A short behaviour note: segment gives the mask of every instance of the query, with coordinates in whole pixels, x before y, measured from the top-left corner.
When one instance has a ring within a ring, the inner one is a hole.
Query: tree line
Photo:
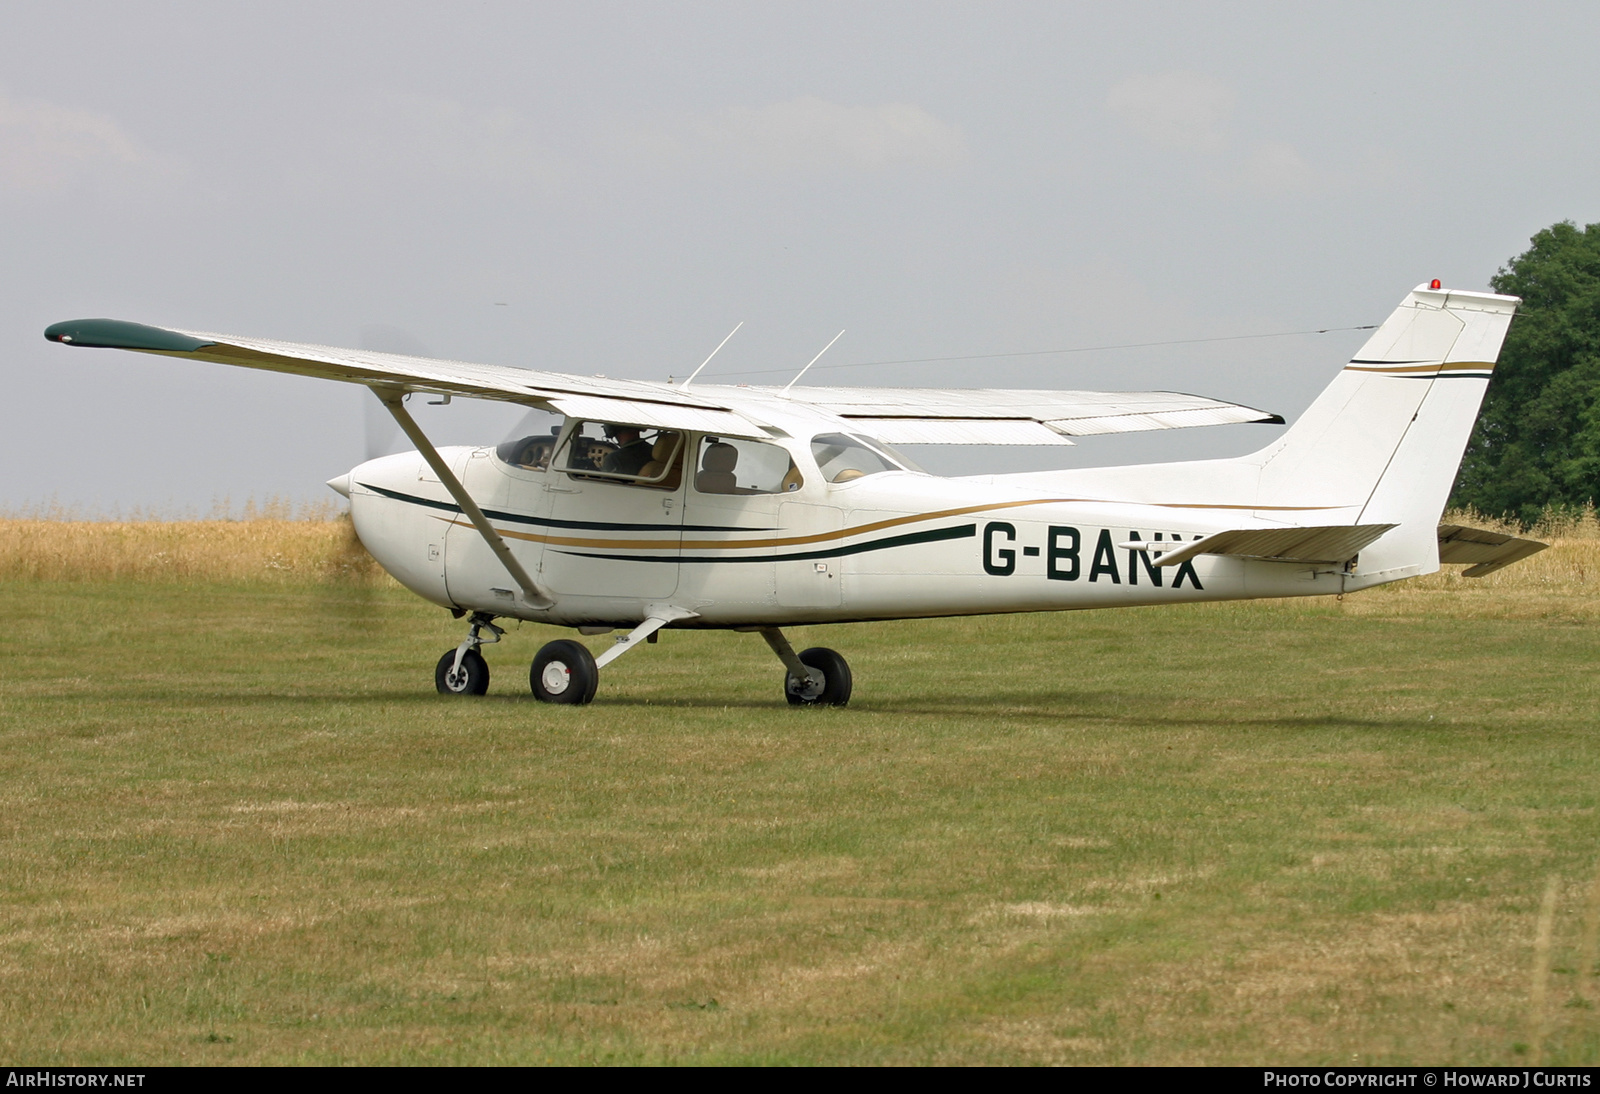
[[[1510,328],[1462,464],[1450,503],[1531,525],[1549,509],[1572,510],[1600,500],[1600,223],[1581,228],[1563,221],[1535,234],[1527,251],[1511,259],[1489,282],[1495,291],[1524,299]]]

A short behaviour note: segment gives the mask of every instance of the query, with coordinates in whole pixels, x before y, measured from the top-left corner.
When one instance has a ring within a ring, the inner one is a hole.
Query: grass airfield
[[[847,710],[790,710],[780,695],[781,668],[756,635],[667,633],[606,669],[592,708],[550,708],[528,695],[527,662],[557,630],[523,625],[487,651],[494,681],[485,700],[435,696],[431,667],[462,626],[352,562],[344,547],[243,551],[238,569],[68,582],[13,542],[0,592],[0,1056],[17,1064],[530,1063],[1594,1064],[1600,1061],[1596,936],[1600,929],[1600,681],[1600,542],[1574,540],[1479,583],[1448,574],[1350,598],[800,629],[791,639],[842,650],[856,671],[856,697]]]

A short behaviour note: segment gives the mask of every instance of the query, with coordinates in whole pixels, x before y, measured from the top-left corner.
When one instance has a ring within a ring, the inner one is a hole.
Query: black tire
[[[820,688],[806,686],[804,682],[791,674],[786,676],[785,695],[789,704],[795,706],[846,706],[851,696],[853,683],[851,671],[845,659],[833,649],[814,647],[798,653],[799,660],[810,669],[819,672],[823,678]]]
[[[597,690],[599,671],[591,654],[582,644],[571,640],[558,640],[545,644],[533,661],[530,672],[530,685],[535,697],[544,702],[579,705],[591,702]]]
[[[487,663],[478,650],[468,650],[462,658],[461,671],[458,677],[452,678],[452,670],[455,664],[456,650],[452,648],[441,657],[436,667],[435,679],[437,692],[446,695],[484,695],[488,692],[490,675]]]

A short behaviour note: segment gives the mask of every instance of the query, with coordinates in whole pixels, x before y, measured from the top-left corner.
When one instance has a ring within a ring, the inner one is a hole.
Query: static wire
[[[1043,350],[925,358],[869,361],[817,366],[816,370],[916,363],[928,363],[996,359],[1093,352],[1125,349],[1289,337],[1338,332],[1372,330],[1380,324],[1244,335],[1185,339]],[[791,372],[790,368],[749,370],[717,374],[721,376],[757,375]]]

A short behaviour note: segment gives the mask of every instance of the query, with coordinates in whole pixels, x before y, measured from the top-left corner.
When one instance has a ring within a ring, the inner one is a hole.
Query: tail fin
[[[1413,291],[1296,423],[1272,445],[1246,460],[1260,465],[1258,503],[1263,510],[1316,508],[1318,523],[1332,523],[1336,513],[1352,524],[1394,524],[1399,526],[1362,551],[1358,573],[1391,579],[1438,569],[1437,526],[1518,298],[1420,287]]]

